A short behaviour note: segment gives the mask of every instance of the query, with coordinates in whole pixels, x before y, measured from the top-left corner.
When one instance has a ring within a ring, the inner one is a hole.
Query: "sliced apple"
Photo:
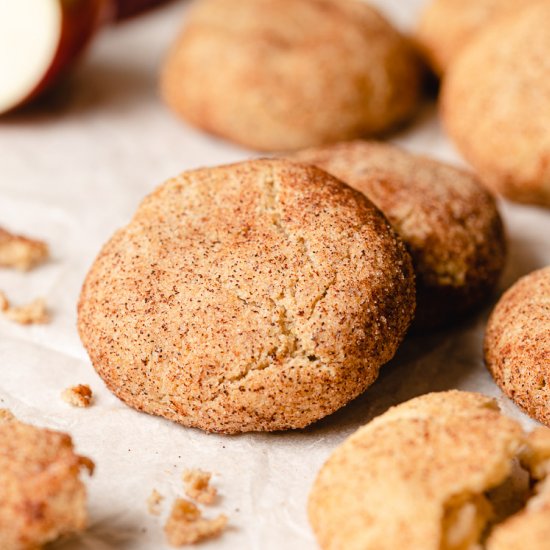
[[[69,70],[82,52],[99,25],[105,0],[1,0],[0,5],[0,114],[8,111],[29,101],[48,88]]]

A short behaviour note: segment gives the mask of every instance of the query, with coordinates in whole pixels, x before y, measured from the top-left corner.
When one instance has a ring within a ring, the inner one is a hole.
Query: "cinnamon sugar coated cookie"
[[[476,36],[464,49],[450,68],[443,84],[442,99],[442,113],[447,130],[464,156],[474,167],[486,185],[512,200],[550,207],[550,77],[550,31],[550,2],[536,2],[508,16],[499,18]]]
[[[187,15],[185,27],[170,51],[164,64],[161,80],[162,96],[173,111],[195,126],[258,150],[287,150],[383,132],[407,120],[416,110],[420,94],[421,71],[419,61],[410,43],[402,36],[373,8],[357,0],[199,0]]]
[[[322,468],[310,493],[308,511],[311,524],[321,548],[325,550],[393,550],[401,548],[409,550],[451,550],[481,548],[478,544],[493,514],[493,505],[487,491],[505,482],[512,470],[514,460],[529,448],[527,438],[517,422],[500,414],[497,405],[492,399],[479,394],[456,391],[449,391],[424,395],[392,408],[357,431],[335,450]],[[506,548],[495,546],[491,550]]]
[[[222,433],[299,428],[332,413],[365,390],[376,378],[379,370],[394,354],[412,319],[414,307],[414,279],[409,255],[381,213],[365,197],[319,169],[280,160],[260,160],[188,172],[164,184],[144,200],[129,225],[117,232],[102,250],[86,278],[79,304],[79,332],[93,364],[110,389],[132,407],[191,426]]]
[[[87,524],[86,489],[79,476],[82,467],[93,470],[93,463],[89,459],[75,455],[71,438],[66,434],[24,424],[5,411],[0,411],[0,549],[5,550],[22,550],[39,548],[61,536],[83,530]]]
[[[502,390],[529,415],[550,426],[550,265],[524,277],[514,284],[502,297],[495,308],[488,322],[484,346],[485,360],[487,367]]]
[[[355,141],[298,152],[293,158],[320,167],[364,194],[380,208],[408,247],[413,259],[416,275],[417,305],[413,327],[418,330],[436,327],[456,322],[467,313],[478,308],[491,293],[504,266],[506,245],[502,222],[493,197],[479,184],[473,175],[435,160],[409,153],[389,144],[363,141]]]
[[[443,74],[448,68],[463,47],[481,30],[497,18],[530,4],[536,0],[431,0],[421,14],[416,34],[416,38],[429,61],[434,73]]]

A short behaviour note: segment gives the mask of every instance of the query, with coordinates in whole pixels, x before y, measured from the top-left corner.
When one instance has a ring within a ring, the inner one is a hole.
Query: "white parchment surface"
[[[511,402],[503,398],[483,366],[481,352],[483,330],[489,309],[458,327],[431,336],[407,340],[372,388],[350,405],[308,429],[288,433],[223,436],[210,435],[134,411],[112,397],[94,371],[77,337],[75,307],[82,281],[100,247],[116,228],[126,223],[145,194],[169,177],[189,168],[241,160],[256,155],[183,125],[161,104],[156,90],[158,66],[187,9],[186,3],[179,2],[102,33],[70,82],[42,105],[0,120],[0,226],[47,240],[52,249],[53,261],[27,274],[0,269],[0,286],[16,304],[43,295],[51,306],[54,321],[49,325],[24,327],[0,319],[0,406],[9,408],[22,420],[70,432],[80,453],[90,456],[97,464],[96,474],[89,481],[91,526],[82,536],[58,543],[52,548],[105,550],[118,549],[146,550],[166,548],[161,526],[172,499],[182,493],[181,473],[185,467],[200,467],[215,473],[214,482],[222,496],[218,505],[205,511],[210,516],[223,511],[230,517],[230,529],[219,539],[202,544],[202,548],[308,550],[317,547],[306,519],[306,498],[315,474],[334,447],[357,428],[392,405],[425,392],[453,388],[480,391],[497,397],[505,412],[530,424]],[[550,211],[502,203],[502,210],[509,233],[509,259],[501,290],[522,275],[550,263]],[[394,138],[401,145],[457,164],[462,161],[442,133],[433,106],[428,105],[414,125]],[[401,27],[413,25],[422,0],[380,0],[376,3]],[[73,409],[59,398],[62,389],[78,383],[89,383],[97,397],[93,408]],[[145,502],[153,487],[166,497],[162,518],[149,516]]]

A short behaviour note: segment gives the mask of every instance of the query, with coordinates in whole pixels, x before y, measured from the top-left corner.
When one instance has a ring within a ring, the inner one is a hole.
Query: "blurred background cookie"
[[[528,0],[431,0],[422,11],[416,33],[416,38],[435,73],[441,75],[446,71],[459,52],[475,34],[500,16],[532,3]]]
[[[443,83],[442,98],[442,113],[447,130],[459,149],[489,187],[512,200],[550,207],[550,77],[550,31],[550,2],[537,2],[508,16],[499,18],[469,42],[452,65]]]
[[[506,394],[528,414],[543,423],[550,425],[550,265],[523,277],[503,295],[494,310],[488,322],[484,347],[486,365],[497,383]]]
[[[363,2],[352,0],[199,0],[189,13],[183,31],[173,46],[164,64],[161,80],[162,94],[167,104],[180,116],[197,127],[257,150],[288,150],[384,132],[410,118],[417,108],[421,84],[420,64],[410,43],[401,35],[373,8]]]
[[[515,459],[525,449],[525,435],[517,422],[500,414],[494,399],[482,395],[457,390],[424,395],[394,407],[357,431],[335,450],[321,469],[310,493],[308,506],[309,518],[321,549],[393,550],[401,548],[409,550],[480,549],[481,538],[498,505],[487,492],[504,483],[512,472]]]
[[[426,157],[414,155],[389,144],[363,141],[356,141],[297,152],[292,158],[300,161],[315,164],[366,195],[385,215],[408,247],[415,267],[417,291],[417,305],[413,327],[419,330],[451,324],[482,305],[494,289],[504,266],[506,245],[503,225],[493,197],[478,183],[474,176],[466,172]]]
[[[116,396],[135,408],[204,430],[227,433],[304,427],[339,408],[365,390],[376,378],[380,366],[392,358],[414,315],[414,279],[410,257],[382,214],[363,196],[318,168],[277,160],[260,160],[187,172],[161,186],[143,202],[129,225],[117,232],[100,253],[85,281],[79,304],[79,332],[94,366]]]

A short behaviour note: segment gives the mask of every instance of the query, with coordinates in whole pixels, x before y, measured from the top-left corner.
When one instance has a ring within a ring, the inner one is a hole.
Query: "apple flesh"
[[[7,112],[29,101],[47,89],[71,68],[88,43],[100,23],[105,0],[0,0],[0,114]]]

